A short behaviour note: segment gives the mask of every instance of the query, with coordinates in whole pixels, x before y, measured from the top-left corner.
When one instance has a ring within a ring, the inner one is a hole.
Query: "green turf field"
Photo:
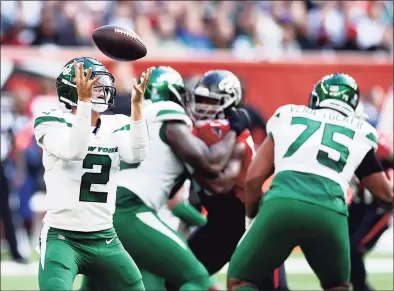
[[[1,290],[38,290],[38,285],[36,277],[28,276],[23,277],[1,277]],[[288,278],[289,286],[291,290],[319,290],[319,285],[316,279],[313,274],[288,274]],[[370,276],[370,282],[376,290],[393,290],[393,279],[392,275],[388,274],[374,274]],[[220,274],[216,276],[218,283],[225,287],[225,274]],[[77,290],[81,280],[81,276],[78,276],[74,284],[75,290]]]
[[[393,255],[387,255],[371,254],[367,259],[377,260],[378,263],[374,263],[370,261],[367,265],[367,268],[375,270],[369,274],[368,278],[375,290],[394,290],[393,281],[393,268],[389,266],[393,263]],[[304,260],[302,253],[294,253],[286,264],[289,268],[287,273],[289,286],[291,290],[321,290],[318,282],[315,276],[310,272],[301,271],[302,268],[298,269],[291,268],[291,259],[296,260]],[[25,272],[23,270],[4,276],[4,271],[2,268],[1,285],[1,290],[38,290],[37,278],[31,271],[36,269],[36,265],[32,264],[29,268],[29,270]],[[225,287],[225,274],[219,274],[215,276],[218,283],[223,286],[223,291]],[[81,276],[78,276],[74,285],[75,289],[77,291],[81,280]],[[386,267],[382,269],[381,273],[375,269],[383,267],[379,262],[385,263]],[[30,275],[23,276],[22,274],[28,273],[30,272]],[[293,271],[289,272],[289,269],[293,269]]]

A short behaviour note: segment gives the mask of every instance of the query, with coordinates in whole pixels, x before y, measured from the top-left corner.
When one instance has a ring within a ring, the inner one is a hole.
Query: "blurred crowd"
[[[107,24],[112,24],[135,30],[141,36],[148,47],[163,51],[170,50],[178,52],[197,49],[209,50],[222,49],[231,49],[243,55],[255,48],[262,48],[271,51],[279,51],[285,54],[298,54],[304,50],[360,50],[364,51],[377,50],[393,53],[393,1],[275,1],[1,1],[1,44],[26,46],[33,45],[92,46],[91,33],[96,27]]]

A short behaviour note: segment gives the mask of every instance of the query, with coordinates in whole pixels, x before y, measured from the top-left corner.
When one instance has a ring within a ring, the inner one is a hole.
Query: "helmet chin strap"
[[[107,110],[109,106],[107,105],[109,104],[101,104],[92,102],[92,110],[96,112],[101,113]]]

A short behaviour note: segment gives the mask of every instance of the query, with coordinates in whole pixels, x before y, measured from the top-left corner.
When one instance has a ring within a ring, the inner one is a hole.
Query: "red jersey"
[[[228,133],[230,129],[229,122],[224,119],[220,120],[201,121],[194,125],[193,134],[201,139],[209,146],[218,142]],[[238,178],[235,188],[236,194],[243,202],[244,198],[244,184],[248,168],[250,164],[255,153],[255,149],[253,139],[249,130],[246,130],[240,134],[237,139],[237,143],[244,143],[245,145],[246,151],[242,165],[241,171]]]
[[[393,147],[392,143],[385,135],[381,134],[379,134],[378,145],[377,153],[376,154],[379,160],[383,160],[388,158],[389,157]]]

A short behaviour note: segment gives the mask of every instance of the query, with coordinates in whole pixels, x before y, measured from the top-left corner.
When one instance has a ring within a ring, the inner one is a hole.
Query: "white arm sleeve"
[[[121,130],[116,132],[118,149],[121,159],[130,164],[137,163],[143,161],[147,154],[149,139],[149,133],[147,123],[145,119],[137,121],[130,120],[130,130]]]
[[[74,121],[72,126],[53,126],[54,122],[44,122],[35,129],[35,134],[38,144],[45,150],[62,160],[83,160],[86,155],[91,132],[91,102],[83,102],[79,101]]]

